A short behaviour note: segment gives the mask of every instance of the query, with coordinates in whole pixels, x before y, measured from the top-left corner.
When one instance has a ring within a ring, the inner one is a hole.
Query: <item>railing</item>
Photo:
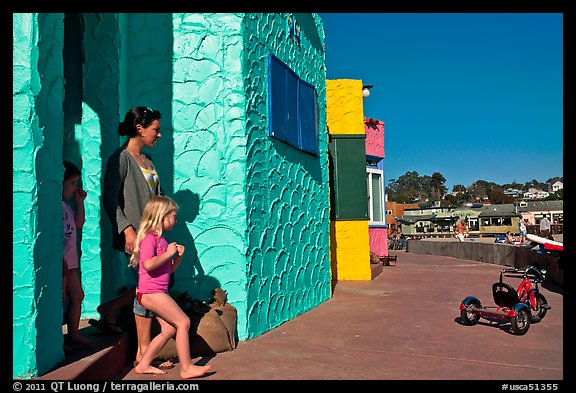
[[[550,233],[551,235],[556,234],[563,234],[563,224],[551,224],[550,227]],[[527,232],[531,234],[533,234],[537,236],[541,236],[540,233],[540,226],[538,225],[527,225]]]
[[[447,237],[452,237],[456,234],[453,230],[447,231],[436,228],[432,230],[424,227],[415,227],[415,233],[411,234],[404,234],[406,236],[419,239],[431,237],[438,237],[442,238]],[[472,237],[492,237],[499,234],[504,234],[512,227],[508,226],[502,226],[502,230],[498,231],[498,226],[491,227],[492,231],[488,233],[479,233],[478,228],[470,229],[468,234]],[[527,225],[527,232],[541,237],[539,225]],[[551,234],[563,234],[563,224],[551,224]],[[517,230],[512,230],[513,235],[518,235],[518,231],[515,226],[512,228]],[[389,249],[395,249],[390,247],[389,247]]]

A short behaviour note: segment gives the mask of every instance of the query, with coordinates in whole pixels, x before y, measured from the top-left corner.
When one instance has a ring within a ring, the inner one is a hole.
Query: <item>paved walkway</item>
[[[525,336],[515,336],[510,332],[509,325],[490,324],[482,321],[476,326],[464,326],[459,321],[459,304],[467,295],[475,295],[486,305],[492,305],[491,284],[497,280],[502,266],[446,257],[390,251],[398,256],[397,265],[384,267],[383,272],[372,281],[342,281],[337,284],[332,298],[315,308],[259,337],[239,344],[233,352],[219,353],[212,357],[193,359],[199,364],[210,364],[215,372],[196,381],[225,380],[475,380],[539,382],[562,382],[564,375],[563,295],[557,287],[541,288],[551,307],[542,323],[532,324]],[[137,375],[130,366],[119,376],[117,380],[179,380],[178,365],[165,375]],[[509,279],[514,287],[517,279]]]

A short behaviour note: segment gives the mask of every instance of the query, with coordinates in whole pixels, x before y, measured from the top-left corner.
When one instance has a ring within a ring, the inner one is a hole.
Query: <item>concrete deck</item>
[[[500,381],[509,381],[558,383],[560,391],[568,375],[564,371],[563,294],[561,288],[553,283],[546,283],[542,291],[552,308],[541,323],[532,324],[525,336],[513,336],[507,324],[497,324],[482,320],[475,326],[463,326],[460,321],[459,303],[468,295],[475,295],[486,305],[492,305],[491,284],[497,280],[502,266],[488,263],[442,256],[416,254],[390,250],[390,255],[398,255],[397,264],[385,267],[372,281],[343,281],[336,284],[333,297],[315,308],[254,339],[240,343],[234,351],[193,359],[198,364],[212,364],[213,373],[192,381],[208,388],[212,381],[270,381],[275,380],[370,381],[493,381],[500,392]],[[81,361],[72,362],[65,367],[67,374],[58,369],[42,378],[46,380],[83,379],[86,374],[92,379],[106,379],[117,381],[179,381],[179,365],[164,375],[140,375],[135,373],[131,364],[133,356],[125,337],[117,337],[124,345],[113,345],[106,351],[100,351],[83,362],[98,364],[90,374],[73,372],[74,367],[80,367]],[[123,365],[112,361],[110,357],[125,360]],[[104,359],[102,352],[108,353],[108,360]],[[101,378],[93,373],[99,369]]]

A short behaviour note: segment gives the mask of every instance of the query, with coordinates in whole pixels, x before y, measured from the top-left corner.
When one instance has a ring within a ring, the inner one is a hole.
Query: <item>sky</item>
[[[364,99],[364,116],[383,121],[385,126],[385,149],[384,174],[386,184],[412,170],[423,176],[439,172],[445,177],[448,190],[459,183],[467,187],[480,180],[502,184],[515,182],[523,184],[534,179],[544,182],[553,177],[563,177],[563,15],[559,13],[319,13],[324,25],[327,79],[354,79],[373,85],[370,96]]]

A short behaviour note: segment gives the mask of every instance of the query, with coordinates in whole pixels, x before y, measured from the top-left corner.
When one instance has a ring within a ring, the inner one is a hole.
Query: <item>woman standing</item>
[[[159,177],[150,155],[141,151],[145,147],[154,147],[160,137],[160,112],[143,106],[137,106],[127,112],[123,122],[119,124],[118,133],[122,136],[127,136],[128,140],[112,154],[107,163],[104,179],[103,194],[104,208],[111,221],[113,229],[113,248],[123,252],[128,260],[136,245],[136,234],[144,207],[151,197],[164,194],[161,186]],[[137,272],[134,270],[134,285],[118,297],[97,307],[102,319],[88,321],[93,325],[109,333],[123,333],[116,323],[116,314],[121,308],[133,304],[138,345],[135,361],[139,362],[151,340],[151,330],[153,313],[140,305],[136,296]],[[175,366],[170,362],[165,362],[159,367],[168,368]]]

